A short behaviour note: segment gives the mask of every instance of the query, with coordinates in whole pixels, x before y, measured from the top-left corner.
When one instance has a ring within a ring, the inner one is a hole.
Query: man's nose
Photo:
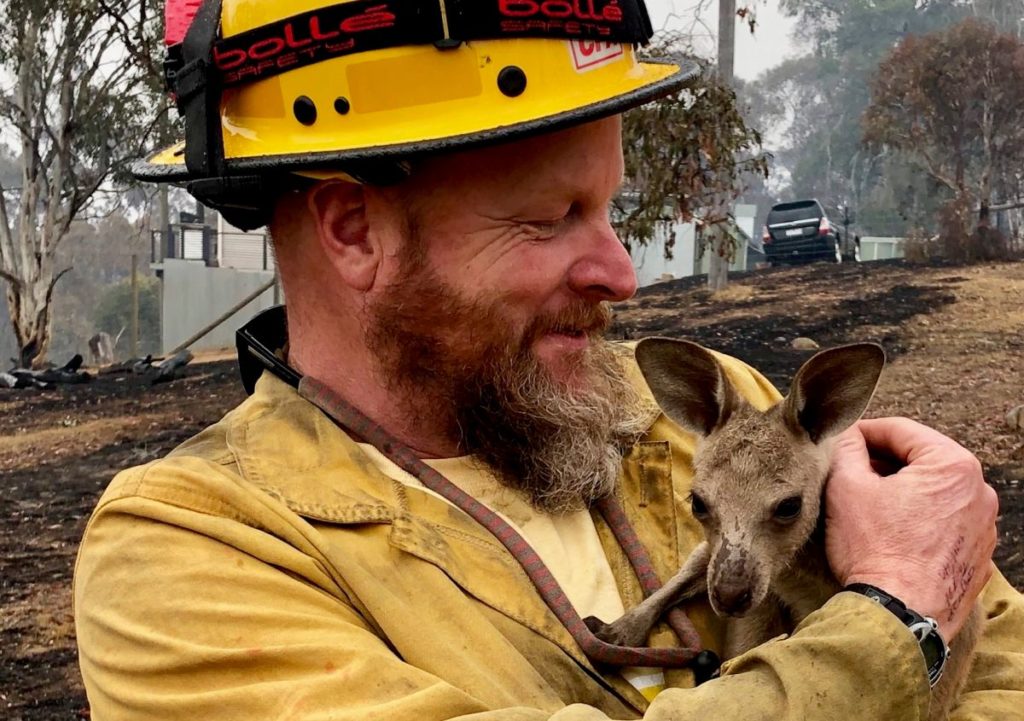
[[[580,229],[580,256],[570,269],[569,282],[571,289],[579,295],[594,302],[609,301],[614,302],[629,299],[637,290],[637,279],[631,258],[609,223],[603,220]]]

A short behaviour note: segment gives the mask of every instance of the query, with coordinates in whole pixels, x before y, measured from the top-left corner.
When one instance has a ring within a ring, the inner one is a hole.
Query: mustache
[[[591,304],[581,301],[576,301],[561,311],[543,316],[536,320],[526,334],[527,339],[533,340],[550,333],[583,334],[593,337],[599,337],[605,334],[611,324],[612,312],[608,303]]]

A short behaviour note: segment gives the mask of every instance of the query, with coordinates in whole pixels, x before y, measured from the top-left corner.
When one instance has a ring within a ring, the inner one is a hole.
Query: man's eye
[[[568,207],[563,215],[559,217],[528,220],[523,221],[523,225],[529,229],[532,233],[540,237],[550,237],[557,233],[561,228],[578,214],[580,208],[574,203]]]
[[[542,237],[550,237],[556,233],[562,221],[531,221],[524,224],[532,234]]]

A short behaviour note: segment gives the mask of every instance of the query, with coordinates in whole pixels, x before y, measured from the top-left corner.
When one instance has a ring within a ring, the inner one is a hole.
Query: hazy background
[[[735,71],[737,76],[746,80],[752,80],[765,70],[778,65],[781,61],[795,52],[796,48],[790,37],[796,20],[784,16],[774,2],[758,4],[756,8],[758,26],[753,36],[746,27],[737,26],[737,43],[735,61]],[[699,42],[704,54],[713,55],[717,30],[718,2],[697,3],[692,0],[648,0],[647,4],[655,30],[670,29],[690,31]]]

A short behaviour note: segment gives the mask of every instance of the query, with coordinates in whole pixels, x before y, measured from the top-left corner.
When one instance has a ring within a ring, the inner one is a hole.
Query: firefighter
[[[719,665],[724,626],[703,598],[684,604],[638,648],[611,647],[593,636],[584,618],[612,620],[668,578],[702,538],[686,503],[694,438],[659,413],[637,372],[630,347],[606,342],[609,303],[630,298],[637,286],[630,260],[609,224],[608,209],[623,177],[620,112],[684,87],[696,71],[689,62],[652,62],[639,55],[652,30],[642,0],[304,0],[172,0],[168,5],[168,78],[185,125],[185,140],[142,161],[134,171],[143,180],[179,183],[239,228],[269,227],[287,305],[254,318],[239,334],[240,364],[249,399],[159,461],[118,474],[86,528],[75,575],[75,614],[83,675],[94,719],[682,719],[917,719],[928,714],[929,678],[941,673],[947,647],[976,598],[986,605],[988,621],[961,707],[964,718],[1003,719],[1019,713],[1024,689],[1024,601],[991,566],[996,502],[974,457],[944,436],[904,419],[868,421],[840,439],[827,496],[829,558],[840,582],[867,584],[895,599],[885,606],[857,589],[841,592],[793,632]],[[722,355],[731,382],[749,402],[764,409],[780,396],[756,370]],[[898,459],[901,471],[883,478],[873,470],[869,452]]]

